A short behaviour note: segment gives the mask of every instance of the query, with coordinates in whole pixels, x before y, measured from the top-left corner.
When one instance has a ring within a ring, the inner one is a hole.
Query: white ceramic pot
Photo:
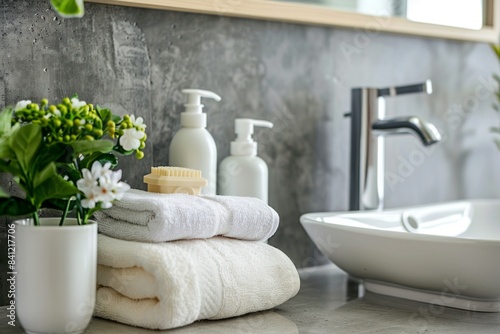
[[[82,333],[89,324],[94,310],[96,290],[97,232],[97,222],[91,222],[86,225],[78,225],[75,219],[66,219],[64,226],[58,226],[60,218],[40,218],[40,226],[34,226],[31,219],[21,220],[16,221],[15,243],[16,261],[16,311],[18,319],[27,333]]]

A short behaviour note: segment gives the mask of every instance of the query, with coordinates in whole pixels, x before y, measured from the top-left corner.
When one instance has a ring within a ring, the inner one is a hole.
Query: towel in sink
[[[136,326],[152,329],[166,329],[183,326],[202,319],[221,319],[272,308],[286,301],[298,292],[300,284],[298,273],[290,259],[278,249],[262,242],[237,240],[223,237],[217,237],[209,239],[189,240],[161,243],[143,243],[114,239],[101,234],[98,238],[97,298],[95,312],[96,316]]]
[[[225,196],[196,196],[184,194],[164,194],[152,193],[139,190],[130,190],[124,194],[123,199],[115,202],[112,208],[94,213],[101,233],[112,237],[131,241],[160,242],[184,239],[203,238],[208,238],[219,235],[246,240],[266,240],[274,234],[279,224],[279,216],[275,210],[257,198]]]

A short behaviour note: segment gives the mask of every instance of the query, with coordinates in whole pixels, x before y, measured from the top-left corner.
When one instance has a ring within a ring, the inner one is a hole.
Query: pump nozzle
[[[257,143],[252,139],[252,135],[254,132],[254,126],[257,126],[270,128],[274,127],[272,123],[267,121],[250,119],[235,119],[235,132],[237,136],[236,140],[231,142],[231,155],[240,155],[255,156],[257,153]]]
[[[181,113],[181,126],[188,127],[206,127],[206,114],[201,112],[204,106],[201,102],[201,97],[211,98],[217,101],[221,100],[220,96],[210,91],[203,90],[197,89],[185,89],[181,91],[187,95],[187,103],[183,105],[186,109],[185,108],[185,112]]]

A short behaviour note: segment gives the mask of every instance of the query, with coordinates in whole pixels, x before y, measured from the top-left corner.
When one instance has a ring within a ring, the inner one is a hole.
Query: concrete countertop
[[[362,286],[348,279],[347,275],[333,265],[300,270],[302,286],[297,296],[274,310],[255,313],[231,319],[214,321],[201,321],[185,327],[168,331],[152,331],[125,325],[97,318],[93,319],[85,333],[120,333],[127,334],[164,333],[254,333],[365,333],[480,333],[500,333],[500,313],[482,313],[465,311],[378,295],[364,292]],[[6,334],[23,332],[20,326],[12,327],[7,324],[6,307],[0,307],[0,333]]]

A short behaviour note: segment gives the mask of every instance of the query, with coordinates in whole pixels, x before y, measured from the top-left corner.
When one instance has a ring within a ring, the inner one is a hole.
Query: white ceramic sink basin
[[[500,312],[500,200],[472,200],[417,207],[402,208],[384,211],[368,211],[329,213],[314,213],[306,214],[301,217],[301,222],[308,234],[323,253],[333,262],[349,274],[364,281],[366,290],[377,293],[441,305],[475,311]]]

